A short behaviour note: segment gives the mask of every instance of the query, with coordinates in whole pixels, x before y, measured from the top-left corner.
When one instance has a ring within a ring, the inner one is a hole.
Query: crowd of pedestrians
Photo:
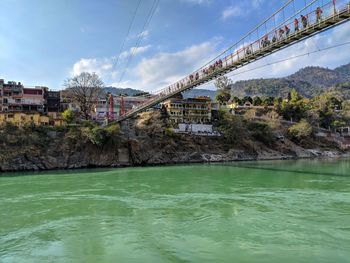
[[[288,24],[287,24],[274,31],[274,32],[270,41],[268,34],[261,38],[259,42],[259,48],[264,48],[278,41],[290,37],[291,30]],[[197,72],[188,76],[186,83],[189,84],[200,79],[201,78],[209,75],[219,69],[223,68],[223,62],[221,58],[199,72]],[[300,19],[295,18],[293,22],[294,26],[294,31],[296,34],[299,30],[299,22],[302,26],[302,29],[306,29],[309,25],[309,18],[308,14],[304,15],[300,15]],[[317,7],[315,11],[316,17],[316,21],[317,23],[321,22],[322,18],[322,11],[321,7]],[[251,55],[253,52],[252,43],[250,45],[243,47],[244,55]],[[180,82],[175,85],[178,89],[183,87],[183,82]],[[171,87],[169,87],[168,90],[171,91]]]
[[[213,73],[224,68],[223,63],[227,65],[227,61],[232,60],[233,56],[237,55],[237,59],[242,59],[239,54],[243,51],[244,56],[247,56],[253,54],[253,44],[249,44],[233,54],[230,55],[223,60],[219,59],[213,63],[208,66],[201,69],[201,70],[191,74],[184,79],[164,89],[155,96],[154,95],[153,100],[157,100],[159,98],[183,89],[185,86],[195,82],[205,77],[209,76]],[[272,44],[282,40],[290,37],[291,31],[289,24],[285,24],[279,28],[274,30],[270,41],[269,34],[267,34],[261,38],[261,39],[253,43],[258,43],[258,50],[265,48]],[[297,34],[301,29],[303,30],[309,27],[310,21],[308,14],[301,14],[299,19],[295,17],[292,23],[294,26],[294,34]],[[316,18],[315,23],[319,23],[322,21],[322,17],[323,11],[321,7],[317,7],[314,12]],[[335,5],[337,0],[332,0],[334,8],[334,13],[336,12]],[[300,23],[303,28],[300,29]],[[349,2],[349,10],[350,8],[350,0]]]

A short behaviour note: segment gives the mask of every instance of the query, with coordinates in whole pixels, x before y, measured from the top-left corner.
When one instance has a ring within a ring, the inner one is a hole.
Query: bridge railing
[[[341,12],[350,12],[350,0],[313,0],[308,2],[293,0],[289,0],[286,4],[258,26],[243,37],[235,44],[223,52],[206,64],[182,79],[154,93],[151,99],[137,106],[125,114],[131,114],[138,111],[142,108],[152,105],[163,98],[168,97],[181,91],[189,89],[198,85],[204,81],[215,78],[220,72],[224,73],[226,69],[241,65],[243,61],[248,61],[254,57],[268,51],[272,46],[276,47],[284,44],[286,40],[292,39],[306,33],[312,27],[318,26],[323,21],[330,18],[335,17]],[[322,12],[318,18],[316,11],[318,7]],[[303,25],[301,14],[305,17],[306,25]],[[296,18],[298,22],[298,29],[294,24]]]

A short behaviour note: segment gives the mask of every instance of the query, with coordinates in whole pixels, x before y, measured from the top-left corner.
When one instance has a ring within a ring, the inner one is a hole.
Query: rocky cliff
[[[335,147],[327,145],[312,150],[303,148],[286,139],[282,141],[276,141],[273,146],[269,147],[258,141],[244,145],[240,144],[234,145],[228,144],[223,137],[209,137],[166,133],[154,130],[156,126],[147,124],[145,130],[139,123],[138,128],[124,128],[122,132],[110,137],[101,144],[94,144],[84,135],[84,130],[76,128],[65,129],[61,131],[49,130],[41,128],[19,129],[13,128],[0,131],[0,171],[14,171],[37,170],[82,168],[91,167],[113,167],[136,166],[166,164],[208,162],[215,162],[243,160],[300,158],[343,154]]]

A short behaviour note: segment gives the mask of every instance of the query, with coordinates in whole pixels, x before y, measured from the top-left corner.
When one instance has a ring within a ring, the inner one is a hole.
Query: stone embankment
[[[215,162],[224,162],[242,160],[292,159],[297,158],[330,157],[343,156],[343,152],[334,147],[316,147],[312,149],[305,149],[286,139],[282,141],[277,141],[271,148],[259,142],[252,142],[250,146],[241,146],[227,145],[222,137],[204,137],[188,135],[148,135],[122,134],[110,139],[101,145],[97,145],[90,142],[79,133],[65,132],[53,132],[46,134],[47,138],[43,138],[43,134],[26,134],[24,139],[17,134],[6,134],[6,140],[2,141],[0,152],[0,171],[19,171],[80,168],[93,167],[117,167],[188,163]]]

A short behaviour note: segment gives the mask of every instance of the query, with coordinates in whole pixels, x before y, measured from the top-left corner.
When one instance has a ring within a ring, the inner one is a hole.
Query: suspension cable
[[[137,4],[136,8],[134,12],[130,23],[128,28],[127,33],[122,43],[121,47],[117,56],[116,59],[115,63],[113,63],[111,72],[113,72],[114,68],[117,67],[121,54],[124,49],[127,38],[128,39],[130,32],[135,20],[137,13],[138,9],[139,9],[141,2],[141,0],[139,0]]]
[[[124,77],[130,63],[140,45],[142,40],[144,36],[143,33],[148,27],[154,15],[160,0],[154,0],[153,4],[151,8],[147,18],[139,35],[136,45],[130,53],[125,67],[119,79],[118,84],[122,81]]]

